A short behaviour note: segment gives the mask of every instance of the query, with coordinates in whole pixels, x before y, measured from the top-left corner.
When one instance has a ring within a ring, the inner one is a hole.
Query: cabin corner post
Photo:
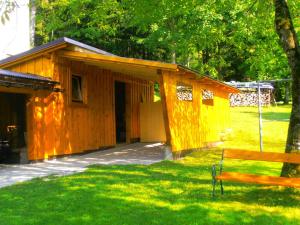
[[[160,89],[159,87],[161,99],[163,110],[163,115],[165,128],[166,136],[166,144],[170,146],[171,150],[173,150],[173,148],[171,138],[170,125],[169,121],[168,108],[167,98],[165,88],[166,83],[165,82],[165,77],[169,75],[168,74],[166,71],[159,70],[157,71],[159,79],[159,83]]]

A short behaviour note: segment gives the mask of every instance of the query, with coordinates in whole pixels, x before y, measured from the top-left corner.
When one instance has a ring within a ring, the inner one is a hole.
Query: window
[[[76,102],[83,103],[83,97],[82,86],[83,88],[82,82],[82,78],[81,76],[73,75],[72,76],[72,102]]]
[[[214,93],[212,91],[204,89],[202,92],[202,103],[208,105],[213,105],[214,103]]]
[[[189,85],[182,83],[177,83],[177,99],[181,101],[192,101],[193,99],[193,89],[191,85]]]

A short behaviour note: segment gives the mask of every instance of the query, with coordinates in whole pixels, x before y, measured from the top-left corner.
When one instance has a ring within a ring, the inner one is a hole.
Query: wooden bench
[[[222,153],[222,158],[220,162],[220,172],[218,176],[217,174],[216,165],[213,165],[212,169],[213,197],[215,194],[215,188],[217,181],[220,181],[221,189],[221,194],[225,193],[224,192],[223,185],[223,181],[229,181],[246,183],[250,183],[266,185],[283,186],[295,188],[300,188],[300,178],[293,178],[279,177],[259,175],[238,173],[239,172],[223,172],[223,161],[227,158],[231,159],[250,160],[262,161],[273,162],[291,163],[296,164],[300,164],[300,154],[294,153],[282,153],[266,152],[262,152],[242,150],[236,150],[224,149]]]

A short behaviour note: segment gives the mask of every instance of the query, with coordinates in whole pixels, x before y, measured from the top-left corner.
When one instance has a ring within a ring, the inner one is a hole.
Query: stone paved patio
[[[105,165],[114,164],[150,164],[161,161],[165,158],[164,146],[159,143],[134,143],[136,144],[125,145],[113,148],[108,150],[100,151],[82,155],[77,155],[60,158],[37,163],[18,165],[6,165],[0,164],[0,187],[8,186],[20,182],[32,179],[38,177],[48,176],[53,174],[60,175],[68,175],[77,172],[81,172],[85,170],[87,166],[94,164],[101,164]]]

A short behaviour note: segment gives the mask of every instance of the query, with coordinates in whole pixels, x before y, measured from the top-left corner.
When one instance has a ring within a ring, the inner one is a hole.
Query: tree
[[[5,24],[9,19],[9,15],[14,11],[17,6],[17,2],[14,0],[0,0],[0,19],[2,24]]]
[[[275,14],[275,23],[276,31],[279,36],[281,45],[286,54],[291,72],[292,82],[292,109],[291,113],[287,139],[285,153],[295,152],[299,152],[300,148],[300,52],[298,38],[294,27],[293,22],[289,8],[287,4],[286,0],[274,0]],[[281,176],[293,176],[300,177],[300,165],[291,164],[285,163],[283,166]]]
[[[135,27],[147,35],[140,38],[136,38],[137,41],[144,44],[154,52],[158,49],[164,49],[169,55],[167,61],[174,62],[188,66],[202,74],[208,74],[223,80],[267,79],[286,78],[289,74],[286,58],[283,55],[283,51],[277,42],[273,24],[273,11],[271,2],[266,5],[261,3],[261,1],[247,0],[230,0],[217,2],[209,0],[188,0],[182,1],[166,0],[162,1],[154,0],[150,2],[146,0],[122,0],[128,9],[130,17],[128,21],[128,26]],[[169,21],[177,21],[174,23]]]
[[[36,25],[36,44],[38,45],[63,36],[69,37],[108,51],[120,56],[179,63],[197,71],[201,74],[207,74],[221,80],[230,81],[256,80],[289,78],[290,74],[288,63],[283,50],[278,44],[277,35],[274,29],[274,11],[272,7],[272,1],[248,0],[229,0],[223,1],[201,0],[151,0],[101,0],[97,1],[91,0],[35,0],[37,10]],[[294,26],[300,27],[300,22]]]

